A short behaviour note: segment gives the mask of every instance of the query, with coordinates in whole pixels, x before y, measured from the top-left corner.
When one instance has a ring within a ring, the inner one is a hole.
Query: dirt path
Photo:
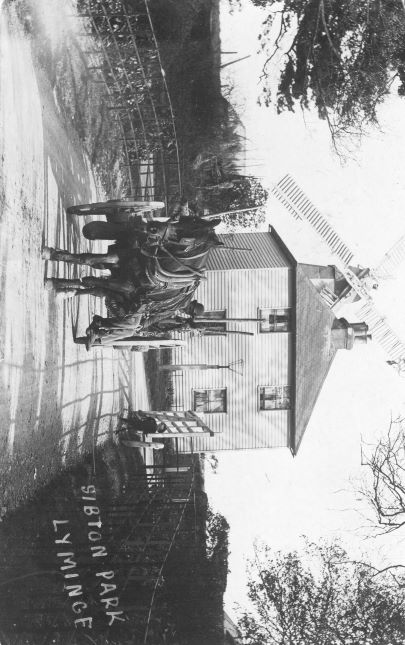
[[[44,276],[77,275],[77,270],[41,260],[41,249],[44,244],[78,251],[88,249],[90,244],[80,236],[81,221],[66,216],[65,208],[72,203],[94,201],[98,197],[89,162],[77,133],[61,109],[49,73],[53,61],[44,57],[40,66],[32,52],[35,44],[26,34],[15,5],[0,2],[0,360],[0,411],[0,487],[3,491],[2,505],[11,508],[48,480],[63,464],[70,463],[112,433],[118,411],[128,406],[130,368],[127,354],[110,350],[94,350],[91,354],[73,342],[72,333],[83,333],[90,315],[100,311],[100,301],[86,297],[61,301],[44,289]],[[66,22],[57,10],[58,1],[37,4],[54,9],[46,14],[44,29],[51,29],[50,51],[67,43]],[[142,368],[138,361],[137,377],[143,382]]]

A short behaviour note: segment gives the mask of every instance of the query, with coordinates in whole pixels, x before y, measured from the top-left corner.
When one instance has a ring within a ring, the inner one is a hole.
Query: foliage
[[[163,573],[168,594],[169,602],[175,618],[180,643],[190,645],[223,645],[223,595],[226,587],[228,568],[228,541],[229,525],[223,516],[214,512],[209,508],[207,496],[203,490],[204,482],[201,477],[201,488],[195,488],[194,504],[188,506],[183,519],[182,530],[165,566]],[[197,470],[202,467],[200,461]]]
[[[263,206],[267,200],[268,194],[261,184],[258,179],[252,176],[242,175],[232,179],[232,187],[224,191],[222,205],[225,206],[224,210],[240,210],[250,208],[257,206]]]
[[[238,11],[241,11],[242,7],[242,0],[228,0],[229,12],[232,14]]]
[[[211,560],[223,552],[227,560],[228,550],[228,543],[229,525],[225,517],[218,513],[215,513],[208,507],[207,518],[207,543],[206,550],[208,559]]]
[[[369,125],[377,124],[377,108],[389,92],[394,79],[399,78],[398,94],[405,95],[405,11],[400,0],[287,0],[251,0],[255,5],[269,9],[270,13],[264,22],[264,29],[260,39],[262,49],[266,56],[261,79],[263,83],[263,102],[268,106],[273,100],[270,87],[270,62],[281,54],[281,71],[276,102],[278,111],[288,110],[293,111],[298,102],[303,109],[315,104],[320,118],[327,120],[335,147],[347,137],[360,137]]]
[[[223,220],[228,229],[232,230],[238,228],[256,228],[265,222],[265,204],[268,197],[268,193],[263,187],[257,178],[250,176],[241,176],[233,182],[232,188],[228,189],[223,196],[226,206],[225,210],[233,211],[223,216]]]
[[[204,197],[204,204],[210,208],[210,212],[227,213],[221,217],[230,230],[240,227],[247,228],[256,228],[265,221],[265,209],[264,207],[268,197],[268,192],[256,177],[247,175],[239,175],[235,174],[226,177],[221,183],[209,186],[205,186],[203,191]]]
[[[257,208],[247,212],[242,210],[233,212],[224,216],[223,215],[223,220],[226,225],[228,230],[231,232],[241,228],[248,229],[255,229],[265,222],[265,209],[261,208]]]
[[[239,626],[246,645],[397,645],[404,644],[405,634],[404,579],[392,579],[389,572],[378,572],[370,565],[353,561],[338,543],[316,545],[311,543],[306,543],[305,553],[301,558],[297,552],[282,553],[273,551],[265,545],[255,547],[255,558],[251,563],[248,587],[250,599],[253,603],[254,611],[246,611],[242,614]]]
[[[387,435],[378,442],[366,464],[368,468],[368,475],[372,476],[369,483],[366,479],[359,490],[372,510],[377,527],[381,529],[383,533],[388,533],[405,527],[405,431],[402,419],[391,422]]]
[[[236,10],[241,10],[242,6],[241,4],[241,0],[228,0],[229,8],[230,6],[230,11],[232,12]]]

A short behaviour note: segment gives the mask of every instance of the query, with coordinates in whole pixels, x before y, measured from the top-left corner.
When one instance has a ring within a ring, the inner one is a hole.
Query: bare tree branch
[[[389,533],[405,527],[405,435],[402,420],[391,421],[388,431],[387,436],[378,442],[366,464],[371,479],[371,483],[363,483],[359,491],[374,513],[374,521],[383,533]]]

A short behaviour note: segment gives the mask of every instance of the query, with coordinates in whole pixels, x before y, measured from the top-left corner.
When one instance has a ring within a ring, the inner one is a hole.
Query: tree
[[[226,585],[227,561],[228,557],[228,545],[229,525],[225,517],[218,513],[213,512],[209,507],[207,513],[207,524],[206,528],[207,532],[206,551],[208,559],[214,559],[217,557],[225,562],[223,574],[225,572],[224,581],[224,589]]]
[[[170,603],[173,608],[176,619],[179,642],[191,645],[217,645],[223,642],[223,596],[226,588],[228,568],[228,541],[229,525],[223,516],[212,511],[208,506],[206,494],[201,492],[196,498],[194,508],[189,507],[184,520],[192,534],[182,532],[169,557],[164,572]]]
[[[282,553],[273,551],[266,545],[255,548],[255,558],[250,564],[248,587],[249,597],[253,604],[253,610],[243,612],[239,624],[245,645],[402,645],[405,641],[405,598],[404,579],[397,577],[393,579],[389,572],[380,572],[370,565],[353,561],[338,543],[315,545],[307,542],[304,554],[300,557],[297,552]]]
[[[222,192],[222,211],[234,211],[228,215],[226,215],[222,218],[229,228],[243,227],[246,228],[256,228],[265,221],[265,210],[264,206],[268,197],[268,193],[257,178],[253,176],[243,175],[239,175],[232,178],[232,187]],[[248,211],[244,209],[250,209],[256,207],[257,209]]]
[[[240,10],[242,8],[241,5],[241,0],[228,0],[228,2],[230,9],[231,13],[236,10]]]
[[[365,478],[360,488],[360,492],[366,500],[374,515],[374,521],[379,529],[385,534],[405,527],[405,431],[402,419],[391,422],[387,435],[378,442],[371,455],[366,461],[369,478]]]
[[[265,221],[265,206],[268,196],[268,192],[256,177],[248,175],[239,175],[235,174],[227,177],[221,184],[203,187],[204,203],[212,213],[225,213],[222,218],[228,228],[232,230],[239,227],[248,228],[256,228]]]
[[[226,224],[228,231],[234,232],[236,230],[241,228],[248,229],[257,229],[265,220],[265,208],[256,207],[258,208],[251,208],[243,210],[232,211],[222,216],[222,221]]]
[[[389,92],[395,78],[399,79],[398,94],[405,95],[405,11],[401,0],[305,0],[252,0],[253,4],[271,10],[265,21],[263,33],[259,36],[261,47],[266,56],[261,78],[263,85],[262,101],[267,105],[272,103],[270,63],[277,56],[281,55],[281,70],[276,101],[278,111],[288,110],[294,111],[297,104],[304,109],[315,105],[320,118],[327,120],[335,148],[339,151],[339,147],[346,138],[360,137],[369,126],[378,124],[377,108]]]

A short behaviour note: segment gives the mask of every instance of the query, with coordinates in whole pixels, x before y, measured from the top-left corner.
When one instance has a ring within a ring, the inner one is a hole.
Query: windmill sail
[[[405,236],[404,234],[384,256],[382,260],[379,264],[375,269],[375,274],[379,277],[385,278],[392,277],[396,270],[405,259]]]
[[[296,219],[306,220],[316,231],[327,244],[332,252],[347,266],[353,261],[353,254],[328,221],[311,202],[295,181],[290,175],[286,175],[273,189],[272,192],[277,198]]]
[[[362,304],[357,314],[361,320],[367,323],[372,336],[383,348],[389,359],[398,364],[405,361],[405,345],[398,337],[380,313],[375,308],[369,288],[366,283],[357,276],[349,266],[353,261],[354,255],[327,220],[312,203],[290,175],[286,175],[271,191],[275,196],[296,219],[306,220],[324,241],[335,256],[337,265],[348,282],[361,298]],[[403,236],[385,256],[377,269],[378,274],[389,275],[405,258],[405,236]],[[331,301],[330,306],[335,304]]]
[[[378,341],[385,351],[390,359],[394,361],[399,361],[405,359],[405,346],[388,324],[385,319],[377,310],[371,301],[367,301],[355,314],[367,324],[373,339]]]
[[[354,255],[328,221],[311,202],[295,181],[290,175],[286,175],[271,191],[296,219],[306,220],[324,241],[334,255],[336,264],[348,282],[361,298],[369,301],[370,297],[367,286],[357,276],[351,268],[349,264],[353,261]]]

